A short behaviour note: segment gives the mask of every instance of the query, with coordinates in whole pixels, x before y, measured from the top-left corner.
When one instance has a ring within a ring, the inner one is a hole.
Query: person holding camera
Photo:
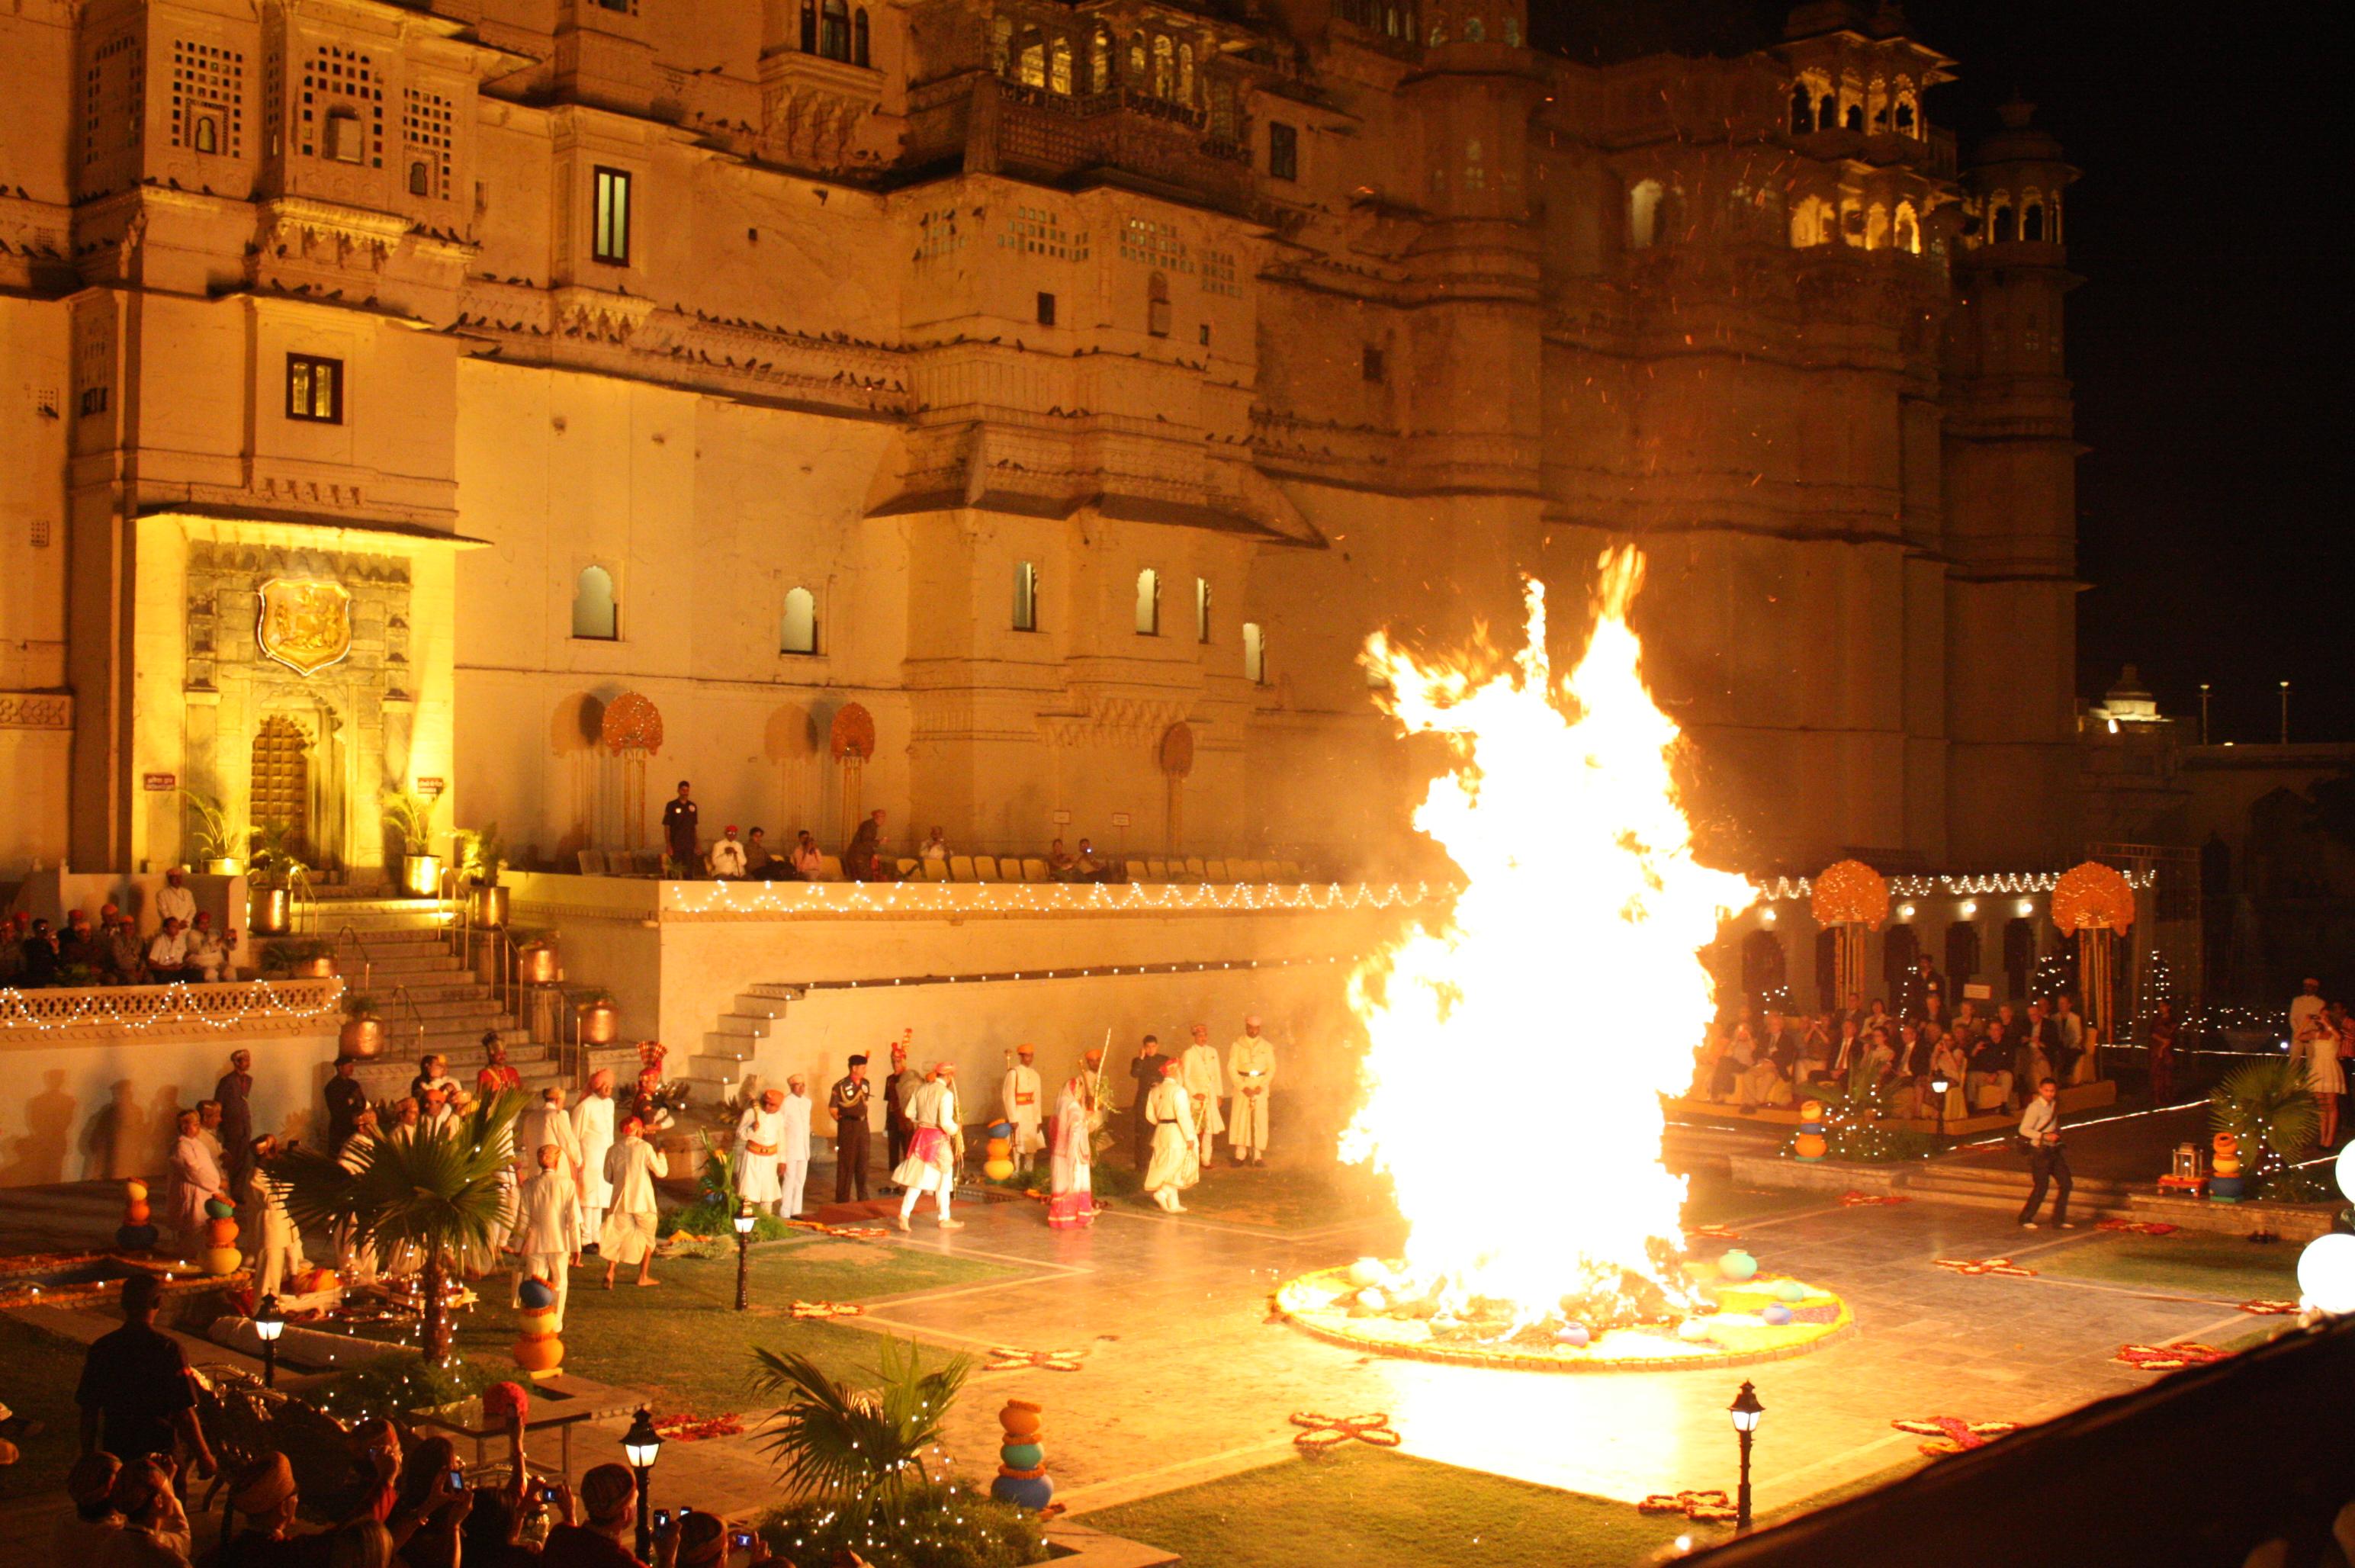
[[[2021,1229],[2037,1230],[2036,1216],[2050,1186],[2055,1189],[2052,1220],[2056,1229],[2067,1230],[2075,1228],[2065,1217],[2073,1179],[2062,1146],[2057,1104],[2058,1088],[2056,1080],[2049,1076],[2041,1080],[2035,1096],[2028,1103],[2018,1131],[2019,1149],[2030,1159],[2032,1190],[2018,1219]]]

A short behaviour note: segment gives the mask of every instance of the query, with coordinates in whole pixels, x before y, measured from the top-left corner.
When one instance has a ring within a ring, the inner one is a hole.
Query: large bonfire
[[[1697,955],[1756,892],[1742,878],[1698,864],[1670,770],[1680,732],[1647,694],[1626,609],[1642,579],[1641,555],[1628,548],[1602,558],[1593,635],[1574,671],[1557,685],[1547,656],[1544,587],[1529,584],[1527,645],[1500,669],[1419,662],[1376,635],[1364,658],[1391,685],[1392,711],[1404,731],[1448,737],[1455,765],[1433,782],[1414,822],[1446,851],[1465,878],[1451,914],[1366,965],[1353,979],[1352,1002],[1369,1034],[1361,1108],[1344,1136],[1342,1155],[1388,1172],[1410,1230],[1401,1266],[1383,1281],[1390,1302],[1463,1333],[1498,1339],[1554,1324],[1607,1328],[1679,1316],[1696,1302],[1678,1266],[1684,1182],[1662,1166],[1663,1094],[1682,1091],[1713,1009],[1712,982]]]

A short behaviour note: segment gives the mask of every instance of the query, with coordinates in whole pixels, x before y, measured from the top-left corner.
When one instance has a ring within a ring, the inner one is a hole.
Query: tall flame
[[[1431,787],[1413,820],[1455,861],[1466,882],[1445,923],[1413,933],[1353,976],[1352,1001],[1370,1037],[1361,1073],[1365,1102],[1343,1137],[1342,1157],[1388,1171],[1409,1231],[1404,1284],[1453,1315],[1484,1301],[1510,1304],[1511,1328],[1576,1314],[1565,1298],[1590,1305],[1589,1317],[1637,1316],[1634,1291],[1647,1280],[1673,1309],[1688,1298],[1669,1260],[1682,1246],[1683,1181],[1661,1164],[1662,1093],[1682,1092],[1713,1008],[1713,982],[1697,955],[1756,892],[1744,879],[1699,865],[1670,772],[1679,731],[1646,692],[1626,611],[1642,578],[1642,557],[1630,547],[1602,557],[1594,632],[1575,670],[1556,689],[1547,654],[1544,586],[1529,582],[1527,645],[1506,669],[1483,675],[1455,665],[1424,666],[1375,635],[1363,659],[1391,684],[1391,708],[1404,731],[1450,736],[1457,760]]]

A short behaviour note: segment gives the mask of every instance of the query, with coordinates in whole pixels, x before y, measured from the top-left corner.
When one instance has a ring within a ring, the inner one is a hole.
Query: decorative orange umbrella
[[[1863,992],[1866,933],[1880,930],[1891,910],[1888,880],[1863,862],[1851,859],[1833,863],[1811,880],[1811,910],[1818,926],[1835,932],[1835,966],[1838,998]]]
[[[2128,879],[2114,867],[2089,860],[2070,869],[2058,879],[2048,905],[2054,925],[2077,944],[2080,983],[2083,988],[2087,1025],[2097,1043],[2115,1035],[2115,946],[2119,934],[2131,928],[2136,915],[2136,897]],[[2099,1051],[2089,1051],[2085,1059],[2098,1069]]]

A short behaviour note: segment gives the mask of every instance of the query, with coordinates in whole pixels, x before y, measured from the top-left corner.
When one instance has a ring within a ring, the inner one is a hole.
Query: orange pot
[[[233,1219],[217,1219],[207,1221],[206,1236],[208,1244],[214,1247],[228,1247],[233,1245],[240,1233],[239,1223]]]
[[[1042,1424],[1042,1408],[1036,1403],[1020,1400],[1009,1400],[1000,1412],[998,1418],[1005,1432],[1011,1436],[1025,1439],[1034,1437],[1039,1432]]]
[[[134,1226],[144,1224],[149,1221],[152,1211],[151,1205],[144,1200],[134,1200],[126,1204],[124,1223]]]
[[[549,1335],[542,1337],[527,1337],[520,1339],[512,1347],[511,1353],[517,1365],[527,1372],[544,1372],[553,1371],[562,1363],[563,1347],[560,1337]]]

